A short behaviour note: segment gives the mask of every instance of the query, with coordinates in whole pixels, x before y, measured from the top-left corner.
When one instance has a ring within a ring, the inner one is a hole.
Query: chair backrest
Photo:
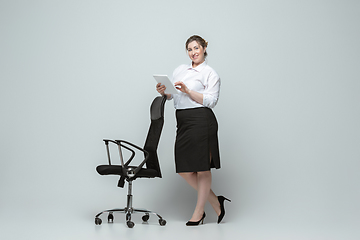
[[[157,149],[161,134],[164,122],[164,107],[166,100],[166,95],[162,97],[160,96],[155,98],[152,103],[150,109],[150,114],[151,122],[146,140],[144,145],[144,149],[149,153],[149,157],[146,163],[147,168],[156,170],[158,174],[157,177],[162,177],[159,162],[157,153]]]

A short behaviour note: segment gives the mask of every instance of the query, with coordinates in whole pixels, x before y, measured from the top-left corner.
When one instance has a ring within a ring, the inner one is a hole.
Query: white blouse
[[[173,75],[172,84],[178,81],[182,81],[186,85],[188,89],[203,94],[203,104],[200,104],[191,99],[188,94],[178,91],[178,94],[172,94],[172,97],[170,99],[174,98],[174,105],[175,109],[183,109],[200,107],[204,107],[213,108],[217,103],[219,97],[221,81],[220,83],[220,78],[215,70],[208,66],[205,61],[194,69],[191,64],[187,65],[181,65],[174,70]]]

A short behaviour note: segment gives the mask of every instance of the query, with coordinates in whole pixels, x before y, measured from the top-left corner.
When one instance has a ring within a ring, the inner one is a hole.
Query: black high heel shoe
[[[186,223],[186,226],[198,226],[200,223],[200,221],[202,225],[204,221],[204,219],[206,216],[205,211],[201,219],[198,221],[197,222],[189,221]]]
[[[222,220],[225,214],[224,201],[226,200],[230,202],[232,201],[228,199],[223,196],[218,196],[218,200],[220,204],[221,212],[219,216],[218,217],[218,223],[217,221],[218,225]]]

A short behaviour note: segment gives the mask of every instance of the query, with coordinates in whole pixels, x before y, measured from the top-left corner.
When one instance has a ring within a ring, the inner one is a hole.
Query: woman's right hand
[[[161,83],[158,83],[156,86],[156,90],[162,95],[166,94],[164,93],[166,89],[165,85],[161,85]]]

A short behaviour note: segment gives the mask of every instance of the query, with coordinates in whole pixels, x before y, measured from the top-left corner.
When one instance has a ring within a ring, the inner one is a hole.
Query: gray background
[[[195,236],[242,236],[246,239],[359,239],[360,193],[359,187],[360,131],[360,80],[360,2],[355,0],[269,1],[200,0],[192,1],[122,1],[118,0],[90,1],[10,1],[0,0],[0,6],[0,146],[0,209],[1,235],[10,239],[100,239],[103,235],[110,239],[126,233],[130,239],[143,230],[144,225],[138,224],[132,232],[123,225],[123,217],[118,217],[116,228],[95,227],[93,223],[94,214],[106,208],[125,206],[126,190],[116,189],[117,177],[102,177],[95,172],[95,166],[107,163],[102,138],[124,139],[143,146],[149,123],[149,104],[156,95],[154,73],[171,75],[174,68],[189,61],[183,45],[190,35],[199,34],[208,41],[208,64],[218,72],[222,79],[220,100],[214,111],[218,118],[222,168],[213,172],[213,188],[216,194],[222,194],[232,199],[232,203],[227,205],[226,223],[215,226],[216,216],[208,205],[206,209],[208,225],[195,230],[182,227],[193,211],[197,194],[174,172],[173,149],[175,133],[174,103],[167,102],[165,113],[165,124],[158,152],[163,173],[163,179],[139,180],[134,183],[134,205],[158,211],[169,221],[165,228],[154,226],[144,229],[160,238]]]

